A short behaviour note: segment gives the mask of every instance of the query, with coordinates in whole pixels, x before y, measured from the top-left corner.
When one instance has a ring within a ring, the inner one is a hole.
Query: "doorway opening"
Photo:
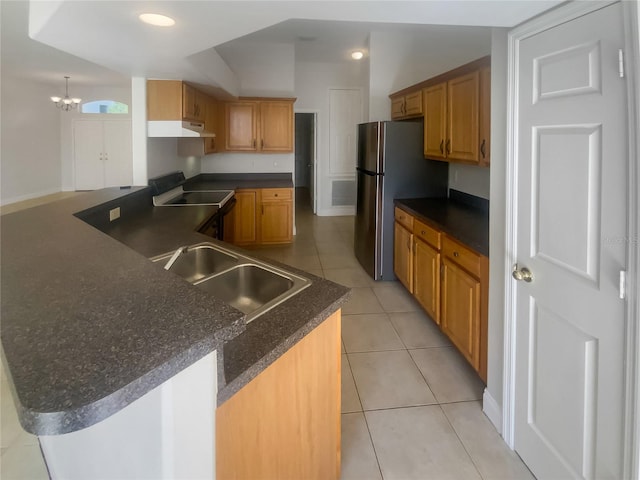
[[[317,210],[316,193],[316,135],[317,113],[300,112],[295,114],[295,169],[294,180],[296,207],[309,207],[315,215]]]

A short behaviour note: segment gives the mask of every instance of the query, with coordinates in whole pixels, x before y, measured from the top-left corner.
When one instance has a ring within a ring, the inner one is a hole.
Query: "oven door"
[[[231,241],[227,239],[229,234],[225,234],[225,223],[229,224],[227,230],[233,231],[233,211],[236,202],[235,197],[232,197],[226,201],[224,205],[201,226],[198,230],[198,232],[217,239],[227,241]]]

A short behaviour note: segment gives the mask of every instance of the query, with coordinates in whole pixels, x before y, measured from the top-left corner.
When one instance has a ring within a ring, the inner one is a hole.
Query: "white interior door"
[[[132,185],[132,154],[131,121],[129,120],[103,121],[104,145],[104,187],[121,186],[125,186]]]
[[[621,478],[623,445],[625,300],[619,299],[619,272],[626,269],[627,199],[627,141],[626,80],[618,75],[618,50],[624,46],[621,4],[614,4],[521,40],[519,50],[517,152],[518,191],[516,255],[519,267],[532,271],[532,282],[519,281],[516,288],[515,448],[538,479],[580,478]]]
[[[103,158],[103,144],[102,121],[98,120],[84,120],[80,121],[75,121],[73,127],[73,150],[75,170],[75,190],[92,190],[99,189],[104,187]]]

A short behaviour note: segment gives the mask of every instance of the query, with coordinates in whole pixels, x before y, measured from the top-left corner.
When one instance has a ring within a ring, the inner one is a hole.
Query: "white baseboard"
[[[485,387],[483,395],[483,411],[489,419],[496,429],[502,437],[502,410],[498,404]]]
[[[356,211],[356,206],[341,206],[339,207],[331,207],[323,209],[318,209],[317,214],[319,216],[351,216],[355,215]]]
[[[53,188],[55,189],[50,189],[43,191],[28,194],[10,198],[0,200],[0,205],[3,206],[23,201],[30,200],[41,197],[61,192],[60,188]]]

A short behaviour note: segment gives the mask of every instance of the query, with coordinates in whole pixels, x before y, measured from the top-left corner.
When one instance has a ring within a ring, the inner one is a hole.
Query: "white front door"
[[[624,362],[625,302],[619,298],[619,272],[626,269],[627,203],[627,131],[626,80],[619,77],[618,52],[624,46],[622,10],[619,2],[526,38],[519,43],[517,110],[519,116],[516,133],[517,200],[516,256],[519,269],[526,268],[533,274],[531,283],[521,280],[516,286],[515,422],[514,447],[538,479],[583,478],[621,478],[623,469]]]
[[[102,121],[88,120],[75,121],[73,125],[73,151],[75,170],[75,190],[96,190],[104,187],[103,132]]]
[[[131,124],[131,120],[119,120],[109,121],[107,120],[103,122],[104,143],[104,187],[132,185],[132,147]]]

